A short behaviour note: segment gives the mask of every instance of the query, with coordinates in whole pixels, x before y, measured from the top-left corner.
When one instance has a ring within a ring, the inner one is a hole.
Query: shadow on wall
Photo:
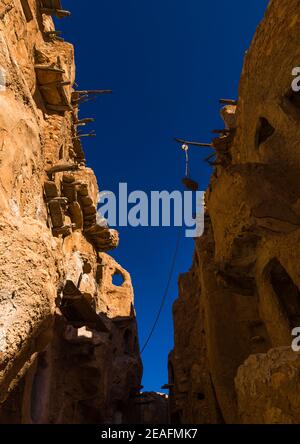
[[[82,293],[70,279],[65,285],[59,305],[62,314],[56,314],[52,340],[45,350],[37,354],[26,374],[18,383],[7,399],[0,408],[0,423],[21,423],[30,424],[53,423],[59,424],[96,423],[126,423],[130,404],[134,404],[135,400],[140,394],[142,370],[137,334],[137,328],[133,305],[129,316],[109,318],[105,313],[98,314],[94,302],[88,294]]]

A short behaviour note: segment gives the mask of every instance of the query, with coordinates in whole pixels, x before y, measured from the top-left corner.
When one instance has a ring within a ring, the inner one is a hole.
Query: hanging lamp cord
[[[174,253],[168,278],[166,287],[163,296],[157,315],[153,325],[147,338],[141,350],[141,354],[144,352],[150,341],[157,326],[163,309],[168,295],[170,286],[174,272],[178,254],[180,243],[181,235],[181,231],[179,230],[177,239]]]

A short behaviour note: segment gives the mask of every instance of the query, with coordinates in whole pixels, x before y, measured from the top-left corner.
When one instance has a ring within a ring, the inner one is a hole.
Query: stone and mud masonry
[[[179,278],[179,296],[174,305],[175,346],[169,357],[169,396],[141,392],[142,369],[132,286],[130,276],[107,252],[119,246],[118,232],[99,222],[96,209],[99,191],[94,171],[86,166],[83,144],[83,128],[94,119],[80,115],[79,110],[90,94],[106,94],[107,90],[86,91],[75,88],[75,70],[73,46],[65,41],[55,29],[52,16],[63,19],[69,15],[59,0],[2,0],[0,4],[0,53],[1,81],[5,75],[5,89],[1,88],[0,99],[0,423],[49,424],[145,424],[300,423],[300,355],[291,348],[293,328],[300,327],[300,94],[291,88],[293,68],[300,65],[300,0],[271,0],[245,59],[237,100],[229,100],[221,111],[225,126],[211,144],[215,151],[212,176],[205,197],[205,228],[203,236],[195,240],[195,251],[191,270]],[[114,275],[121,275],[121,285],[114,285]]]
[[[142,369],[134,305],[134,298],[130,275],[107,252],[117,247],[119,241],[118,232],[99,223],[96,210],[99,191],[94,171],[86,166],[81,134],[78,130],[94,119],[79,116],[79,108],[89,94],[102,94],[110,91],[80,91],[75,89],[75,71],[73,46],[63,40],[55,29],[52,17],[64,18],[71,14],[63,9],[60,0],[0,0],[0,64],[2,78],[5,72],[5,89],[0,92],[0,399],[0,423],[106,424],[167,422],[167,401],[164,395],[141,392]],[[121,285],[114,285],[114,275],[121,275]]]
[[[217,424],[245,423],[276,424],[300,424],[300,354],[292,348],[292,331],[300,325],[300,92],[292,88],[294,67],[300,67],[300,0],[272,0],[246,54],[239,89],[238,99],[227,104],[220,112],[226,124],[219,138],[213,139],[216,159],[213,163],[214,170],[205,197],[205,232],[195,243],[195,251],[191,269],[179,278],[179,296],[173,307],[175,346],[169,357],[169,395],[170,418],[172,423]]]

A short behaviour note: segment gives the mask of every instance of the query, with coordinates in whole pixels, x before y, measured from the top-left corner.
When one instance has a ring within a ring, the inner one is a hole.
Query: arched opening
[[[118,286],[122,286],[124,282],[124,277],[120,271],[118,270],[116,270],[112,277],[112,281],[113,285]]]

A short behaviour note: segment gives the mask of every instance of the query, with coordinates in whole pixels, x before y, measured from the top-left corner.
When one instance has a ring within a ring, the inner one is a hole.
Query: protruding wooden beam
[[[56,15],[57,19],[58,18],[68,17],[71,16],[71,12],[66,10],[50,8],[41,8],[41,12],[45,14],[52,15]]]
[[[74,123],[76,125],[85,125],[89,123],[92,123],[96,120],[93,118],[83,118],[85,119],[75,120]]]
[[[67,86],[71,85],[71,81],[62,81],[58,83],[58,86]]]
[[[47,36],[52,36],[50,35],[58,36],[62,34],[62,31],[56,30],[52,30],[50,31],[46,31],[43,33]]]
[[[50,71],[63,74],[65,73],[65,70],[62,69],[57,67],[45,65],[35,65],[35,69],[37,70],[41,70]]]
[[[59,164],[52,167],[47,170],[46,171],[49,176],[60,172],[73,171],[77,171],[79,168],[80,167],[76,164]]]
[[[110,90],[80,90],[82,91],[78,90],[80,91],[74,91],[80,95],[99,94],[110,94],[114,91]]]
[[[60,31],[47,31],[43,33],[49,39],[56,40],[62,42],[64,42],[64,39],[61,37],[60,36],[62,32]]]
[[[96,134],[94,133],[88,133],[86,134],[80,134],[74,137],[73,136],[73,140],[75,139],[79,139],[83,137],[96,137]]]
[[[107,94],[111,94],[113,90],[83,90],[81,91],[74,91],[72,94],[72,103],[77,106],[78,106],[78,104],[87,102],[95,98],[93,97],[91,99],[90,94],[91,96]]]
[[[229,105],[236,105],[238,104],[237,100],[229,99],[220,99],[220,104]]]
[[[88,95],[84,95],[80,96],[76,94],[75,95],[73,91],[71,99],[72,103],[73,104],[77,106],[78,106],[78,104],[84,101],[84,99],[88,100]]]
[[[78,126],[82,126],[80,127],[85,126],[88,124],[86,123],[82,122],[84,123],[74,123],[74,125]]]
[[[174,140],[177,142],[182,144],[195,146],[199,147],[214,148],[213,144],[211,143],[206,143],[190,141],[187,141],[183,139],[175,138]]]

